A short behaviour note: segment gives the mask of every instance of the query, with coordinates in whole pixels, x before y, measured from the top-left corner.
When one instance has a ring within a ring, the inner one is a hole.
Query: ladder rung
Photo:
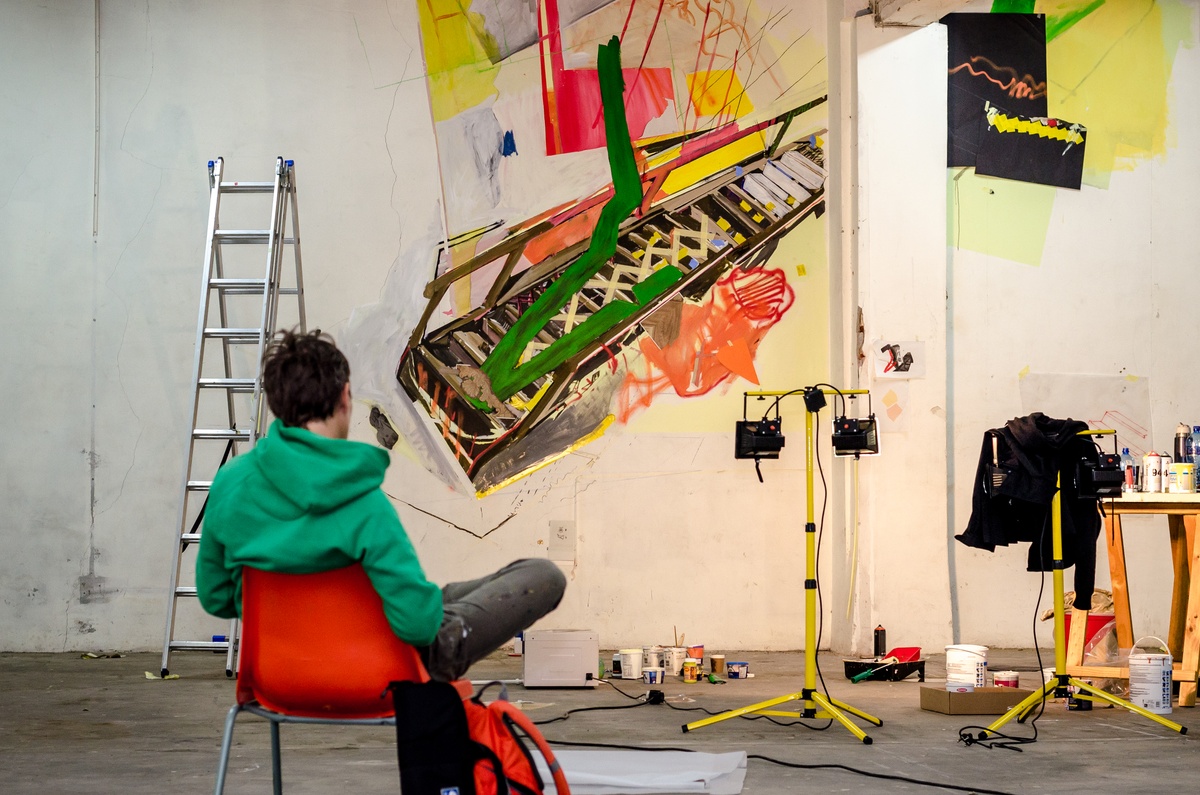
[[[183,533],[180,538],[182,543],[199,543],[201,539],[201,534],[197,533]]]
[[[266,280],[262,279],[232,278],[212,278],[209,283],[211,288],[221,289],[227,293],[242,294],[262,294],[266,287]]]
[[[227,650],[229,646],[228,641],[171,641],[169,645],[171,650],[211,650],[216,651]]]
[[[220,187],[221,193],[272,193],[274,190],[275,182],[221,182]]]
[[[269,230],[216,230],[214,238],[217,242],[235,244],[263,244],[269,242],[271,235]],[[294,245],[294,238],[284,237],[280,241],[286,245]]]
[[[198,384],[199,388],[222,389],[230,389],[236,392],[252,392],[257,380],[250,378],[200,378]]]
[[[180,586],[175,588],[175,596],[180,597],[193,597],[197,596],[197,588],[194,586]]]
[[[204,335],[207,338],[227,340],[234,343],[256,343],[259,341],[261,334],[260,330],[256,328],[217,328],[205,328]]]
[[[193,439],[227,440],[240,441],[250,441],[251,435],[249,431],[241,431],[230,429],[194,429],[192,433]]]
[[[189,480],[187,483],[187,491],[208,491],[211,486],[212,480]]]

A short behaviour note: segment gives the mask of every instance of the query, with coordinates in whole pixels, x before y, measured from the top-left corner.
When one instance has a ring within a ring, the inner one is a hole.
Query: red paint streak
[[[1018,77],[1016,70],[1011,67],[1003,67],[996,64],[984,56],[973,56],[969,61],[948,70],[949,74],[953,75],[966,68],[972,76],[984,78],[1006,92],[1012,97],[1022,99],[1037,99],[1046,96],[1047,85],[1045,81],[1039,82],[1033,76],[1028,74]],[[1000,79],[991,75],[987,68],[977,69],[972,65],[983,61],[991,71],[1007,76],[1007,80]]]
[[[794,302],[794,292],[781,269],[760,268],[749,271],[734,270],[720,279],[701,304],[683,304],[678,338],[662,349],[647,336],[641,340],[641,349],[649,366],[645,377],[631,372],[626,377],[618,399],[617,418],[626,423],[636,412],[649,406],[657,395],[672,389],[682,397],[703,395],[732,379],[733,373],[718,360],[717,352],[737,341],[743,341],[753,354],[766,334],[783,316]]]

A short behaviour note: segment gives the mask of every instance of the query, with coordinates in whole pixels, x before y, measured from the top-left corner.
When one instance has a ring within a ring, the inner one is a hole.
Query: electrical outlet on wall
[[[566,520],[551,520],[549,524],[548,558],[551,560],[570,561],[574,560],[576,544],[576,529],[574,521]]]

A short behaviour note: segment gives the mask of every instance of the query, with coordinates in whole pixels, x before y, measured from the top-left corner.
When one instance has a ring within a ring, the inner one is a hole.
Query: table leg
[[[1197,686],[1197,670],[1200,665],[1200,632],[1197,625],[1200,617],[1200,576],[1191,578],[1188,591],[1187,612],[1183,642],[1182,670],[1190,675],[1189,679],[1181,682],[1179,701],[1180,707],[1194,707],[1196,702]],[[1200,545],[1193,543],[1189,545],[1192,550],[1190,571],[1200,573]],[[1186,518],[1188,527],[1184,534],[1190,541],[1194,541],[1196,526],[1196,515],[1192,514]]]
[[[1110,578],[1113,597],[1118,647],[1124,649],[1130,649],[1134,642],[1131,619],[1131,613],[1127,582],[1127,574],[1120,514],[1111,511],[1105,516],[1107,551],[1110,569]]]
[[[1174,659],[1181,661],[1182,657],[1190,578],[1189,562],[1192,554],[1192,548],[1185,528],[1184,517],[1177,515],[1168,515],[1168,519],[1173,570],[1174,576],[1169,617],[1168,647]]]

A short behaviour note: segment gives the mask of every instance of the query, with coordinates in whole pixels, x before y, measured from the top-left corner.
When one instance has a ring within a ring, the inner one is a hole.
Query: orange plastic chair
[[[281,723],[303,723],[395,725],[393,706],[387,690],[389,682],[403,680],[430,681],[416,650],[395,636],[383,612],[382,601],[359,563],[345,568],[313,574],[287,574],[244,568],[242,591],[243,610],[237,702],[227,715],[215,792],[222,795],[236,718],[244,711],[270,720],[274,793],[282,793],[279,727]]]

